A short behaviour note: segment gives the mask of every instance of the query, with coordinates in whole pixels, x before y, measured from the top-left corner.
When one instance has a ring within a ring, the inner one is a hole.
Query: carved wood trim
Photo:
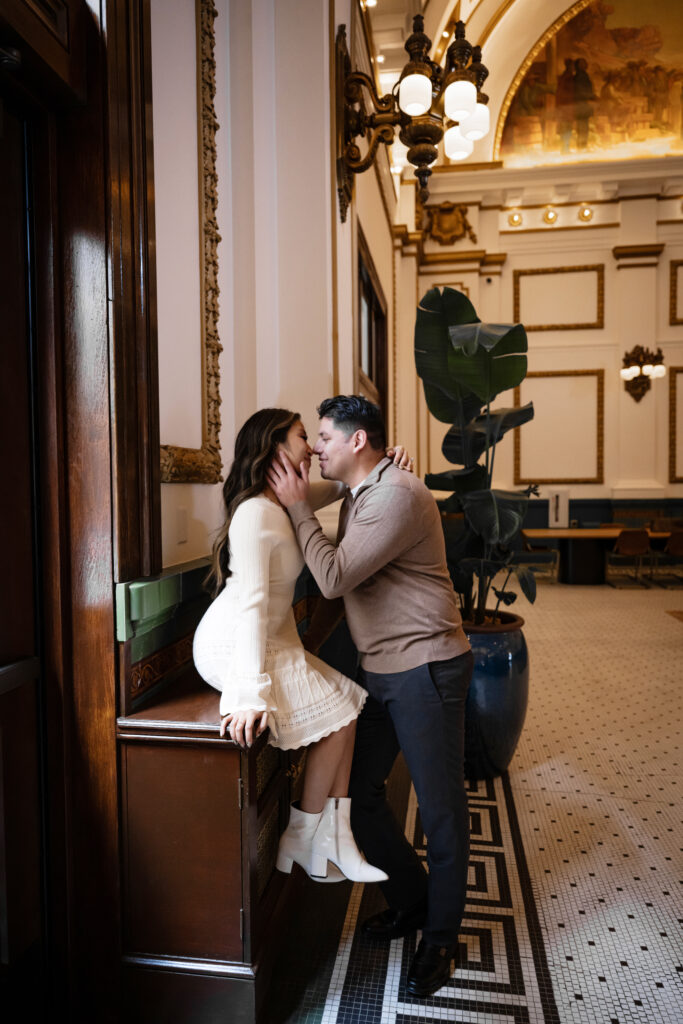
[[[199,449],[161,444],[161,481],[165,483],[187,482],[213,484],[222,480],[222,463],[220,447],[220,382],[219,355],[222,350],[218,333],[219,295],[217,246],[220,239],[217,226],[216,212],[217,206],[216,133],[219,127],[215,111],[216,74],[214,22],[218,12],[212,0],[196,0],[197,28],[197,68],[199,161],[201,293],[202,323],[202,443]]]
[[[137,699],[152,688],[166,676],[192,660],[192,646],[194,630],[174,643],[137,662],[130,667],[128,686],[128,693],[131,700]]]

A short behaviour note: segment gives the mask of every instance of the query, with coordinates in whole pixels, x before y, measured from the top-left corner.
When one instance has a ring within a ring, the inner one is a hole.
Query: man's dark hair
[[[336,429],[340,429],[348,436],[356,430],[361,429],[366,432],[370,446],[375,450],[384,450],[386,446],[386,435],[382,413],[378,407],[362,396],[358,395],[338,395],[323,401],[317,410],[319,417],[331,419]]]

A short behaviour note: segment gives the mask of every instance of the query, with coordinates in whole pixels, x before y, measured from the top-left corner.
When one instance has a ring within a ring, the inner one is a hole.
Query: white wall
[[[331,241],[332,189],[329,131],[329,30],[327,5],[313,0],[299,0],[295,19],[289,7],[273,0],[217,0],[216,35],[219,205],[217,215],[222,242],[219,247],[222,451],[225,476],[230,461],[236,431],[244,420],[261,406],[276,405],[298,409],[311,432],[317,423],[315,406],[333,390]],[[186,31],[195,0],[171,0],[178,11],[168,18],[169,3],[155,0],[157,11],[153,25],[153,65],[166,64],[168,52],[175,53],[180,66],[164,83],[165,95],[155,94],[155,184],[158,195],[175,194],[175,200],[157,203],[157,237],[167,239],[158,282],[162,442],[196,447],[201,420],[195,381],[200,363],[197,339],[189,328],[191,304],[198,308],[198,275],[194,272],[192,208],[189,160],[180,196],[176,158],[180,140],[196,137],[196,122],[187,102],[180,118],[156,116],[156,105],[173,109],[183,82],[190,79],[195,53]],[[221,518],[221,485],[163,484],[162,489],[162,537],[164,566],[206,555]],[[179,542],[179,527],[187,520],[187,540]],[[182,221],[176,216],[177,206],[185,203]],[[165,263],[176,269],[173,276],[164,272]],[[182,304],[183,318],[172,314]]]

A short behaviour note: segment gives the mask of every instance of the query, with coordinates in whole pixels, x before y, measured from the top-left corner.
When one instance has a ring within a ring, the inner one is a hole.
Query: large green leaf
[[[528,498],[524,493],[495,490],[481,490],[463,494],[460,498],[467,520],[473,530],[484,539],[487,544],[496,544],[505,543],[520,529],[528,504]]]
[[[482,489],[486,482],[486,471],[484,466],[477,465],[459,470],[451,470],[436,474],[425,474],[425,482],[427,487],[433,490],[443,490],[458,493],[466,491]]]
[[[441,293],[437,287],[426,292],[418,307],[415,328],[415,356],[418,375],[425,381],[452,395],[460,391],[461,387],[457,380],[451,380],[448,375],[449,327],[478,321],[475,310],[465,294],[446,287]]]
[[[523,424],[533,419],[534,415],[533,403],[529,402],[525,407],[499,408],[491,411],[488,418],[484,412],[474,420],[472,426],[478,430],[484,430],[489,447],[496,444],[499,439],[510,430]]]
[[[487,440],[485,425],[474,425],[478,422],[467,424],[463,430],[456,426],[451,427],[445,436],[442,445],[442,453],[447,460],[453,463],[462,465],[468,468],[473,468],[482,454],[490,444]]]
[[[447,359],[449,382],[455,380],[462,387],[475,393],[483,403],[491,402],[500,392],[516,387],[523,380],[527,370],[526,352],[528,347],[526,333],[522,325],[469,324],[449,326],[448,332],[452,347]]]

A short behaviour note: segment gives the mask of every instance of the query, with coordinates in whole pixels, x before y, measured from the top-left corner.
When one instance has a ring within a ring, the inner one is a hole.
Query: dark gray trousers
[[[385,870],[390,878],[380,885],[391,909],[409,909],[427,897],[428,913],[423,935],[427,941],[440,945],[456,943],[465,903],[469,849],[469,815],[464,780],[464,726],[465,704],[474,661],[470,651],[456,658],[426,664],[404,672],[382,674],[359,671],[358,682],[370,692],[358,721],[350,786],[352,826],[357,841],[369,862]],[[401,749],[414,785],[427,844],[427,873],[386,801],[386,781]]]

